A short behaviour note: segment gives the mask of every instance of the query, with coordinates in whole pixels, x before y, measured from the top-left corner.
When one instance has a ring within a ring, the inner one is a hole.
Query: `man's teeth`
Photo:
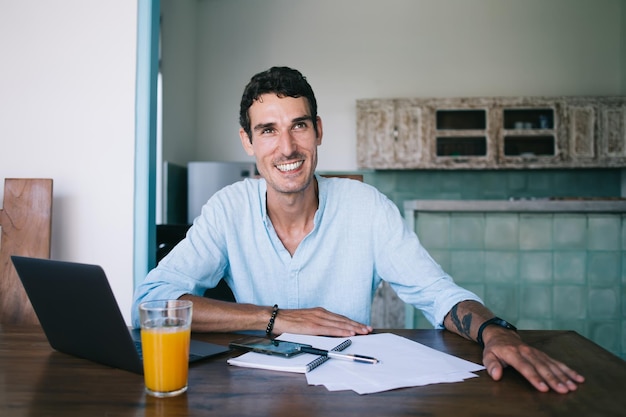
[[[299,167],[303,164],[303,161],[300,161],[296,162],[287,164],[277,165],[277,167],[280,171],[284,172],[297,169]]]

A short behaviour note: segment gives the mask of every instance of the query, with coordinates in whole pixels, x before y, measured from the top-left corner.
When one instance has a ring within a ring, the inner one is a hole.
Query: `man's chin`
[[[285,194],[294,193],[292,194],[300,193],[305,190],[311,185],[312,181],[312,176],[306,179],[304,175],[295,174],[297,175],[281,175],[275,176],[269,181],[266,180],[269,186],[275,190],[281,193],[287,193]]]

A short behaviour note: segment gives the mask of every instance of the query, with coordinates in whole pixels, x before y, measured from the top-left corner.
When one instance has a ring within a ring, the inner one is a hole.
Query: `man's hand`
[[[560,362],[552,358],[545,353],[524,343],[516,332],[496,325],[489,325],[484,328],[482,336],[485,345],[483,353],[483,363],[491,377],[497,381],[501,379],[504,367],[509,366],[514,368],[521,374],[539,391],[546,392],[552,389],[559,393],[566,393],[576,390],[579,383],[584,382],[584,377]],[[470,340],[476,340],[478,330],[482,323],[494,317],[493,313],[480,303],[473,301],[462,301],[453,307],[444,320],[444,324],[447,329],[460,335]]]
[[[545,353],[522,342],[518,335],[512,331],[494,326],[489,326],[490,337],[486,343],[483,353],[483,363],[491,377],[496,381],[501,379],[504,367],[508,365],[514,368],[521,374],[539,391],[546,392],[552,389],[559,393],[566,393],[576,390],[579,383],[584,382],[584,377],[560,362],[552,358]]]
[[[292,333],[331,336],[344,337],[353,336],[359,334],[367,334],[373,331],[372,327],[354,321],[344,316],[333,313],[321,307],[316,308],[302,309],[280,309],[275,321],[274,328],[274,332],[278,334],[287,332]]]
[[[192,331],[199,332],[232,332],[244,330],[265,330],[272,315],[272,307],[222,301],[186,294],[179,298],[192,300],[194,304]],[[373,331],[372,327],[351,320],[344,316],[330,312],[321,307],[304,309],[279,309],[274,322],[273,333],[278,334],[287,332],[301,334],[347,337],[359,334],[367,334]]]

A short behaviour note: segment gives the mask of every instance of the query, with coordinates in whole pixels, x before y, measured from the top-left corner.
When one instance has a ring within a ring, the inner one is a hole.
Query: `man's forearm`
[[[280,334],[284,332],[306,334],[344,337],[370,333],[373,329],[369,326],[359,323],[341,315],[333,313],[320,307],[303,309],[281,309],[273,316],[273,306],[259,306],[251,304],[237,303],[214,300],[203,297],[186,294],[179,298],[194,301],[193,311],[192,330],[198,332],[228,332],[246,330],[267,330],[270,318],[274,318],[272,329],[274,334]]]
[[[191,300],[194,303],[193,310],[192,330],[199,332],[228,332],[246,330],[263,330],[271,316],[272,308],[260,306],[209,299],[208,298],[186,294],[179,298]]]
[[[490,310],[478,302],[469,300],[460,302],[454,306],[446,316],[444,320],[444,327],[448,330],[458,334],[467,339],[476,341],[478,330],[481,324],[495,315]]]

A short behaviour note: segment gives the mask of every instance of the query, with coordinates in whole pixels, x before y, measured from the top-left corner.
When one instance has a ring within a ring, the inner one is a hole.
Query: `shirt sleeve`
[[[176,299],[186,294],[203,295],[206,289],[215,287],[224,274],[228,264],[222,230],[215,225],[226,224],[220,213],[227,213],[220,208],[217,198],[203,207],[201,215],[196,219],[183,240],[176,245],[168,255],[152,270],[148,274],[142,283],[138,285],[135,291],[131,314],[132,323],[135,328],[139,328],[139,304],[145,301],[165,299]]]
[[[378,216],[372,231],[374,238],[378,245],[376,249],[376,272],[383,280],[387,281],[402,300],[420,310],[431,324],[437,328],[443,328],[443,320],[453,306],[462,301],[471,300],[484,303],[477,295],[457,285],[452,279],[431,256],[421,244],[415,232],[409,229],[396,206],[389,200],[385,196],[381,195],[379,203],[381,212]]]

